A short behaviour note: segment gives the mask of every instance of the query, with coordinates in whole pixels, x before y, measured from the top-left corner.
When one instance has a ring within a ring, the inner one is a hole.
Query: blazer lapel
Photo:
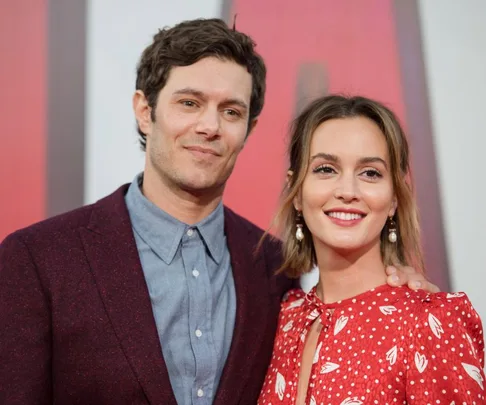
[[[260,252],[255,256],[254,251],[258,241],[258,235],[251,231],[246,223],[229,210],[225,208],[225,231],[230,252],[237,299],[237,307],[234,333],[230,350],[222,375],[214,404],[238,403],[240,397],[247,380],[251,375],[252,365],[265,334],[264,326],[267,321],[270,296],[270,287],[264,257]]]
[[[124,199],[126,186],[95,204],[89,226],[80,230],[86,254],[100,294],[124,353],[147,397],[149,402],[154,405],[177,404],[170,383],[168,372],[163,357],[148,292]]]

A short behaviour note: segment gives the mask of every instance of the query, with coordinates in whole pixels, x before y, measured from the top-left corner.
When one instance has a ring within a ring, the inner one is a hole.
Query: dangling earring
[[[295,236],[298,242],[300,242],[304,239],[303,226],[302,219],[302,215],[301,211],[297,211],[296,222],[296,231]]]
[[[388,232],[389,232],[388,236],[388,240],[392,243],[396,243],[397,239],[397,232],[396,225],[392,218],[394,217],[390,216],[388,220]]]

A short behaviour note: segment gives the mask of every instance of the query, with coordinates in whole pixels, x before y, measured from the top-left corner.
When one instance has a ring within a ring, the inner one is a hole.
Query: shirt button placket
[[[205,336],[205,333],[212,333],[207,329],[206,308],[207,303],[204,300],[207,287],[207,280],[204,266],[204,262],[200,262],[204,249],[204,245],[196,228],[188,228],[185,233],[192,246],[195,246],[197,250],[197,256],[194,250],[189,260],[187,261],[189,272],[185,273],[194,280],[192,285],[189,299],[191,303],[192,311],[190,316],[192,333],[191,343],[194,351],[196,363],[196,370],[201,370],[201,375],[196,374],[195,384],[193,387],[194,403],[204,405],[210,400],[211,384],[207,379],[203,378],[204,372],[208,367],[207,350],[207,340],[210,335]]]

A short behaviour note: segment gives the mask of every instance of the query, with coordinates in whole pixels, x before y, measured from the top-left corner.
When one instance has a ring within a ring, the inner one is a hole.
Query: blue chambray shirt
[[[224,208],[222,203],[205,219],[192,226],[182,223],[154,205],[141,192],[143,173],[137,176],[130,186],[125,198],[129,213],[144,274],[148,288],[164,359],[167,366],[171,384],[178,404],[188,404],[205,405],[213,402],[231,343],[236,315],[236,297],[229,252],[224,231]]]

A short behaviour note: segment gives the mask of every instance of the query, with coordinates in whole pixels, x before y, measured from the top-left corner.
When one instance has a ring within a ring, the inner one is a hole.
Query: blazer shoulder
[[[128,186],[126,185],[117,190],[113,193],[94,203],[83,206],[72,210],[43,220],[16,231],[7,236],[5,240],[18,239],[27,245],[51,243],[60,238],[64,238],[71,234],[79,228],[88,226],[92,215],[93,211],[99,208],[107,208],[123,200],[124,202],[124,192]]]
[[[247,219],[242,216],[238,214],[230,208],[225,205],[224,210],[225,219],[230,226],[238,226],[244,228],[250,232],[255,232],[263,235],[264,230],[259,227]]]
[[[247,219],[236,213],[225,205],[225,216],[228,222],[229,226],[236,226],[240,227],[244,229],[259,241],[263,236],[266,232],[261,228]],[[281,248],[281,241],[277,238],[271,234],[267,234],[267,237],[263,241],[263,247],[268,245],[274,248]]]
[[[248,236],[251,240],[257,254],[262,254],[265,258],[266,267],[271,284],[272,291],[277,291],[280,298],[285,292],[294,287],[298,287],[299,283],[296,279],[290,279],[283,273],[276,274],[276,270],[282,265],[282,243],[278,238],[268,233],[262,241],[265,231],[245,218],[237,214],[226,206],[225,209],[225,221],[227,221],[227,225],[242,233],[246,232]]]
[[[32,240],[50,238],[53,236],[68,232],[81,226],[88,223],[94,203],[75,209],[71,211],[48,218],[18,230],[8,235],[6,239],[12,239],[17,238],[26,242],[27,243]]]
[[[278,268],[282,262],[282,241],[268,232],[265,236],[265,231],[261,228],[247,219],[236,213],[225,205],[225,218],[226,226],[231,227],[242,235],[245,231],[256,248],[258,246],[271,264],[271,267]]]

